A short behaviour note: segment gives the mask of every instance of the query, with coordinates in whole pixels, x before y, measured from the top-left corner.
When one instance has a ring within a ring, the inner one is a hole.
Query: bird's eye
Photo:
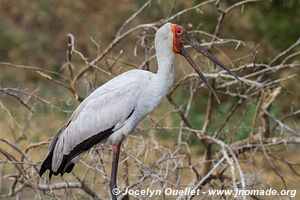
[[[182,34],[182,30],[180,29],[179,29],[176,31],[177,35],[181,35]]]

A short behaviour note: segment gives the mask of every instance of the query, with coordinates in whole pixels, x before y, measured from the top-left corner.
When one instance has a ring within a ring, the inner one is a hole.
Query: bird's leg
[[[117,194],[118,194],[120,190],[117,189],[117,184],[116,184],[118,168],[119,156],[121,144],[121,142],[113,146],[113,150],[112,167],[110,183],[110,187],[111,195],[113,200],[117,200]]]

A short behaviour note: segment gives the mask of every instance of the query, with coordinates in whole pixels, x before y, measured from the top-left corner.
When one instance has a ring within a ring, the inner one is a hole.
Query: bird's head
[[[164,25],[157,31],[157,35],[163,36],[159,38],[163,38],[167,43],[165,44],[170,44],[169,48],[170,47],[172,46],[172,52],[176,54],[179,54],[185,57],[205,83],[209,89],[214,95],[217,99],[219,102],[219,100],[215,92],[205,77],[200,70],[196,66],[193,60],[187,53],[185,49],[185,48],[188,44],[190,46],[206,57],[210,59],[211,61],[225,70],[234,77],[239,80],[238,76],[227,67],[218,60],[217,58],[201,45],[201,43],[193,38],[182,26],[175,24],[168,23]],[[156,41],[156,43],[157,43],[161,41]]]

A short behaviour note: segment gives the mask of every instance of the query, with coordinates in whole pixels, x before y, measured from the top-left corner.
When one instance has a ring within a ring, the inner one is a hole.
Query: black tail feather
[[[67,167],[66,172],[69,173],[73,170],[73,169],[75,165],[76,164],[72,163]]]
[[[41,177],[47,170],[51,171],[49,173],[49,179],[51,180],[52,175],[58,176],[56,175],[61,174],[59,175],[63,176],[65,172],[70,173],[73,169],[75,165],[76,164],[72,163],[72,159],[84,152],[88,150],[93,146],[98,143],[107,139],[113,132],[114,126],[93,136],[81,142],[81,143],[74,147],[74,149],[67,155],[63,155],[63,158],[59,167],[56,172],[52,171],[52,166],[51,168],[52,162],[53,154],[57,140],[58,140],[58,134],[56,135],[51,143],[50,147],[50,151],[47,157],[43,162],[40,169],[39,174]],[[130,115],[131,115],[133,111],[132,111]]]
[[[52,171],[51,166],[53,154],[53,151],[51,151],[48,155],[46,159],[43,162],[40,169],[39,174],[40,178],[47,170],[51,171],[49,173],[49,180],[51,180],[52,176],[53,175],[57,176],[60,172],[61,176],[65,173],[65,172],[70,173],[73,169],[75,165],[76,164],[72,163],[68,164],[68,165],[64,171],[60,170],[59,170],[56,172]]]
[[[48,168],[51,172],[52,171],[51,168],[52,159],[53,155],[53,151],[51,151],[43,162],[40,169],[39,174],[40,177],[45,173]]]
[[[53,138],[50,144],[49,148],[49,152],[46,158],[43,162],[40,169],[39,174],[40,177],[45,173],[47,169],[50,171],[49,175],[49,179],[51,179],[53,173],[55,175],[51,168],[52,163],[53,153],[54,149],[60,135],[65,129],[68,125],[69,125],[70,121],[69,122],[59,129]]]

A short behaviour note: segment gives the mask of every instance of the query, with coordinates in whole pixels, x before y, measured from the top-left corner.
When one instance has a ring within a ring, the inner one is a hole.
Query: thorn
[[[218,104],[222,104],[221,103],[218,97],[216,95],[216,99],[218,103]]]

